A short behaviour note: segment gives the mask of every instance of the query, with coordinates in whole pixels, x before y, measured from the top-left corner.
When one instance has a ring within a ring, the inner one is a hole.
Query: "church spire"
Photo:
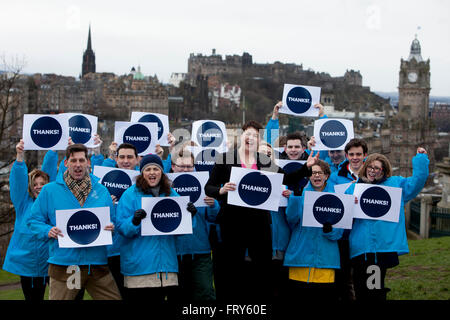
[[[87,48],[84,53],[83,55],[82,68],[82,78],[85,74],[90,73],[95,73],[96,71],[95,58],[95,54],[93,50],[92,51],[91,32],[91,26],[89,25]]]
[[[91,38],[91,27],[89,24],[88,40],[87,47],[87,51],[92,51]]]

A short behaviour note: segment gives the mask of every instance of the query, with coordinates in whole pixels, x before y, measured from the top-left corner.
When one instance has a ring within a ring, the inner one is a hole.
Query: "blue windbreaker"
[[[211,252],[211,247],[209,241],[209,229],[208,222],[214,222],[220,209],[219,204],[216,199],[213,207],[198,207],[197,209],[198,211],[192,220],[193,234],[188,234],[180,235],[176,237],[176,245],[177,255],[194,254],[203,254]]]
[[[325,234],[321,228],[313,227],[302,227],[304,195],[296,196],[291,195],[289,199],[288,205],[286,213],[288,223],[292,230],[291,236],[285,256],[284,265],[292,267],[305,267],[340,269],[340,258],[338,244],[336,240],[340,239],[343,233],[343,229],[334,228],[331,232]],[[328,183],[322,192],[334,192],[334,186]],[[303,191],[314,191],[312,185],[308,184]]]
[[[58,174],[56,181],[48,184],[43,187],[38,197],[31,208],[31,214],[27,220],[27,224],[32,233],[43,240],[48,238],[48,233],[53,226],[56,226],[56,218],[55,211],[58,210],[88,208],[103,207],[110,207],[111,221],[114,221],[115,210],[109,192],[106,187],[99,183],[97,177],[90,175],[92,184],[92,188],[82,208],[64,181],[62,175]],[[53,238],[49,240],[49,257],[48,262],[53,264],[66,266],[71,265],[107,265],[107,250],[106,246],[87,247],[79,248],[59,248],[58,241]]]
[[[429,174],[428,166],[429,160],[427,154],[418,154],[412,158],[413,172],[413,176],[406,178],[399,176],[393,176],[388,178],[379,185],[402,188],[402,194],[400,210],[399,223],[377,220],[359,219],[355,218],[352,229],[350,233],[350,257],[352,258],[366,253],[387,252],[395,252],[399,255],[405,254],[409,252],[405,224],[404,204],[417,196],[424,186]],[[347,194],[353,194],[355,185],[354,183],[344,192]]]
[[[22,276],[31,277],[44,277],[48,276],[48,238],[39,238],[31,233],[26,224],[27,219],[34,201],[28,192],[28,170],[25,162],[14,161],[10,175],[10,197],[15,209],[16,216],[13,234],[9,243],[4,262],[3,269],[11,273]]]
[[[271,216],[272,222],[271,226],[272,236],[272,245],[273,255],[275,255],[276,251],[280,251],[285,252],[288,246],[290,235],[291,232],[286,220],[286,214],[285,216],[286,208],[281,206],[278,211],[271,211]]]
[[[121,271],[124,276],[134,276],[150,274],[161,272],[178,272],[178,265],[175,239],[175,235],[141,236],[141,224],[135,226],[132,222],[135,210],[142,208],[142,197],[152,197],[152,195],[146,195],[138,189],[136,185],[131,185],[122,195],[117,208],[117,229],[123,237],[120,249],[121,263]],[[170,196],[179,196],[172,188]]]

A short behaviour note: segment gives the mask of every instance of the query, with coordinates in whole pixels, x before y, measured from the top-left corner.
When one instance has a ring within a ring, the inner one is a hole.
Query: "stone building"
[[[412,172],[411,158],[416,154],[416,149],[420,146],[425,148],[428,152],[430,160],[430,173],[434,168],[434,150],[437,137],[437,132],[434,124],[430,116],[429,107],[430,79],[430,60],[423,60],[421,53],[421,48],[420,43],[416,36],[411,45],[409,58],[405,60],[401,59],[399,78],[399,97],[398,114],[389,121],[391,132],[391,149],[390,160],[395,170],[394,175],[410,176]]]

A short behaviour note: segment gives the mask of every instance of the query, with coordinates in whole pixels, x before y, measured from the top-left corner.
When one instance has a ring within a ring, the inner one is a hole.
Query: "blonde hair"
[[[387,178],[391,177],[392,173],[392,167],[387,157],[383,155],[378,153],[374,153],[374,154],[369,155],[365,161],[363,166],[360,171],[360,177],[363,178],[367,178],[367,167],[373,163],[371,162],[378,161],[382,164],[383,176]]]
[[[28,175],[28,192],[33,199],[34,197],[33,188],[34,182],[36,178],[41,177],[48,183],[50,178],[49,179],[49,175],[45,172],[41,170],[37,169],[33,169]]]

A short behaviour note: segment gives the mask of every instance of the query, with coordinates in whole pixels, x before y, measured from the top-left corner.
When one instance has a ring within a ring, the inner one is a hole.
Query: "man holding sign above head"
[[[178,282],[177,276],[178,266],[175,239],[175,235],[142,235],[142,221],[147,217],[147,213],[143,208],[143,199],[151,197],[175,197],[179,196],[171,186],[171,182],[163,171],[163,162],[156,154],[149,154],[142,158],[140,165],[140,174],[137,178],[136,183],[129,188],[123,193],[117,208],[117,229],[123,237],[120,249],[121,263],[121,271],[124,276],[124,285],[126,289],[126,298],[132,301],[139,300],[145,300],[155,303],[164,302],[166,295],[170,301],[175,293]],[[187,209],[194,216],[198,209],[190,202]],[[152,218],[149,211],[149,218]]]
[[[302,196],[291,196],[286,211],[287,221],[292,231],[291,237],[289,243],[285,256],[284,265],[289,267],[289,283],[286,298],[293,302],[302,300],[315,301],[324,300],[337,300],[335,284],[335,270],[340,268],[340,259],[337,241],[343,235],[343,229],[334,228],[327,218],[322,228],[312,227],[306,227],[302,225],[305,196],[304,195],[305,191],[328,192],[334,192],[334,185],[329,182],[330,171],[329,166],[326,162],[319,160],[319,162],[312,166],[312,174],[310,178],[310,183],[304,188]]]
[[[57,211],[70,209],[77,210],[83,208],[85,212],[92,208],[107,207],[112,217],[114,213],[114,209],[108,189],[98,182],[98,178],[88,173],[88,168],[90,164],[87,154],[87,148],[80,144],[73,144],[66,149],[66,159],[64,164],[67,169],[62,175],[58,175],[55,182],[50,183],[44,187],[32,207],[31,214],[28,218],[27,224],[33,234],[41,238],[50,238],[49,263],[50,289],[49,300],[73,300],[81,288],[85,288],[94,299],[121,300],[118,289],[107,265],[107,246],[86,246],[66,248],[60,247],[59,241],[61,237],[70,237],[69,230],[63,230],[56,226],[58,218]],[[81,220],[74,228],[82,230],[94,229],[94,224],[86,224]],[[72,273],[68,267],[77,266],[74,277],[80,279],[73,284],[70,277]],[[113,232],[114,224],[107,224],[104,229],[108,232]],[[95,224],[95,229],[100,233],[99,224]],[[85,239],[80,239],[82,243],[86,245]],[[79,236],[88,235],[83,232]]]
[[[361,169],[357,183],[350,186],[347,190],[346,194],[353,194],[357,184],[362,183],[382,187],[392,187],[401,189],[401,199],[385,200],[386,191],[380,187],[377,192],[372,192],[368,199],[364,192],[358,200],[368,219],[355,218],[350,235],[350,256],[352,261],[356,300],[386,300],[386,294],[390,290],[383,285],[387,269],[399,264],[398,256],[409,252],[405,225],[404,204],[417,196],[424,186],[429,174],[428,168],[429,162],[426,150],[419,146],[416,156],[412,158],[413,172],[411,177],[392,176],[392,170],[389,160],[382,154],[373,154],[367,157],[364,165]],[[380,212],[387,212],[385,206],[392,206],[396,200],[400,209],[398,222],[383,221]],[[363,207],[363,203],[369,205]]]
[[[243,125],[239,148],[220,154],[216,158],[216,163],[211,172],[210,177],[205,187],[206,194],[218,200],[221,207],[218,218],[222,236],[223,254],[225,259],[228,263],[228,270],[224,284],[224,299],[270,299],[271,295],[270,288],[264,280],[270,272],[272,256],[272,250],[270,220],[270,211],[238,206],[228,204],[228,192],[237,190],[236,182],[230,180],[232,168],[235,167],[284,173],[282,169],[278,168],[266,155],[257,153],[260,139],[261,124],[255,121],[249,121]],[[309,168],[318,160],[318,156],[310,157],[302,168],[283,176],[283,185],[294,184],[304,177],[309,175]],[[247,276],[251,279],[252,286],[246,286],[247,280],[243,274],[246,249],[252,261],[251,273]]]

